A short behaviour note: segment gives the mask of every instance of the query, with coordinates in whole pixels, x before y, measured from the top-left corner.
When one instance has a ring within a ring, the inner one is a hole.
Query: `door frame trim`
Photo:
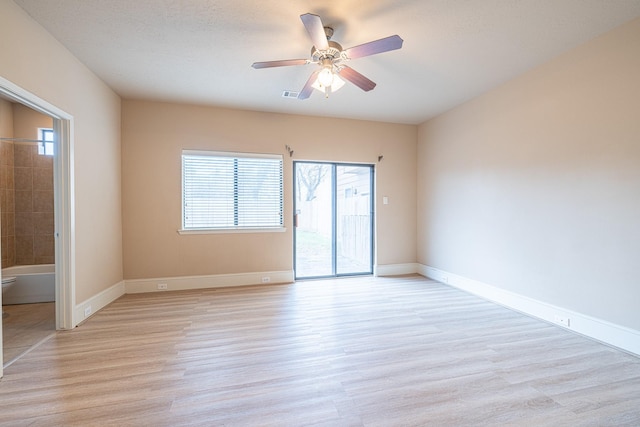
[[[74,119],[72,115],[15,84],[5,79],[0,76],[0,94],[13,102],[22,104],[34,110],[53,118],[54,134],[57,138],[54,144],[54,204],[55,232],[54,236],[55,246],[55,285],[56,329],[73,329],[77,323],[73,316],[75,300],[75,259],[74,172]]]

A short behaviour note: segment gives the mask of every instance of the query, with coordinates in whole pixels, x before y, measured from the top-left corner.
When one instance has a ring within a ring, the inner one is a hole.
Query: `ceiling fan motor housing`
[[[311,57],[313,62],[319,62],[324,59],[328,59],[335,60],[342,59],[341,54],[343,50],[342,46],[338,43],[333,41],[328,41],[329,47],[327,50],[319,50],[312,46],[311,53]]]

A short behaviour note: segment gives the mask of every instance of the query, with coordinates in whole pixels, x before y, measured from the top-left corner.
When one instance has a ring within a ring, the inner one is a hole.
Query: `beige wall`
[[[292,235],[292,160],[315,160],[375,163],[377,194],[389,196],[390,205],[377,204],[377,264],[415,263],[416,168],[415,163],[417,127],[350,120],[329,119],[140,101],[123,101],[122,139],[124,256],[125,279],[293,270]],[[285,155],[285,233],[182,235],[177,233],[181,223],[181,149],[193,149],[272,153]],[[294,151],[293,159],[286,154],[285,145],[291,146]],[[377,163],[378,155],[384,155],[383,162]]]
[[[640,331],[640,285],[640,73],[640,19],[629,23],[419,127],[418,160],[418,262]]]
[[[20,138],[36,140],[39,138],[38,132],[38,128],[53,128],[53,121],[51,117],[47,116],[21,104],[13,103],[13,132],[15,138]]]
[[[123,279],[122,259],[121,183],[120,162],[120,98],[74,57],[48,33],[12,1],[2,0],[0,7],[0,76],[45,100],[73,116],[75,195],[75,249],[76,302],[82,302]]]
[[[13,104],[10,102],[0,97],[0,136],[4,137],[9,138],[13,137]]]

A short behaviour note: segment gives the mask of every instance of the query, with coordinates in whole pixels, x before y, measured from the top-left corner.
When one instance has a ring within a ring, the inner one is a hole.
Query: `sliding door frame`
[[[300,160],[293,162],[293,215],[294,221],[293,244],[293,254],[294,278],[302,280],[369,275],[374,274],[375,238],[375,189],[374,185],[375,181],[375,165],[371,164],[349,163],[345,162],[309,161]],[[331,255],[331,269],[332,273],[330,275],[308,276],[298,277],[297,262],[298,238],[297,240],[298,228],[297,220],[298,200],[297,195],[299,190],[298,185],[297,164],[306,164],[327,165],[331,166],[331,229],[332,252]],[[369,168],[369,187],[370,191],[369,202],[369,215],[370,219],[369,230],[370,237],[369,254],[369,270],[364,272],[344,273],[338,273],[337,229],[337,168],[343,166],[364,167]]]

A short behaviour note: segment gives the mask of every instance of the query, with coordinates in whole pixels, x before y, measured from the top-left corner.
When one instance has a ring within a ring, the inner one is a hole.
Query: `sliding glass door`
[[[294,184],[295,198],[294,266],[296,279],[371,274],[373,270],[373,166],[367,165],[308,162],[294,162],[295,180]]]

